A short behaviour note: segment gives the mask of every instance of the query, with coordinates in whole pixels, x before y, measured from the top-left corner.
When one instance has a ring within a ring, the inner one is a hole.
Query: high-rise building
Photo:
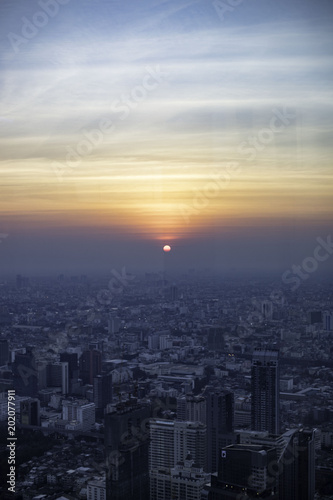
[[[69,391],[69,378],[68,373],[69,371],[68,366],[68,362],[62,361],[64,362],[57,362],[51,363],[47,365],[47,387],[60,387],[62,394],[67,395]]]
[[[16,353],[14,362],[12,366],[14,386],[16,393],[21,396],[25,396],[36,397],[38,392],[38,373],[36,361],[31,349],[27,348],[26,353]]]
[[[8,340],[4,339],[0,339],[0,366],[6,365],[8,363],[9,359],[9,353]]]
[[[119,403],[112,408],[104,417],[105,427],[105,443],[106,461],[108,469],[106,484],[107,500],[146,500],[149,496],[149,472],[148,461],[149,435],[146,426],[151,415],[151,409],[150,405],[141,403],[134,398],[127,401]]]
[[[206,424],[206,399],[202,396],[196,396],[192,394],[188,394],[177,398],[177,420],[196,422],[197,421]]]
[[[332,331],[333,329],[333,315],[331,312],[327,311],[326,310],[323,314],[323,326],[325,331]]]
[[[209,480],[209,475],[203,471],[203,468],[194,463],[189,453],[184,461],[179,461],[173,469],[163,468],[154,469],[151,471],[150,482],[150,500],[168,500],[172,498],[184,500],[201,500],[201,494],[203,487]]]
[[[21,401],[20,406],[20,420],[21,424],[25,425],[38,426],[40,425],[40,401],[37,399],[30,399]]]
[[[90,430],[95,423],[95,404],[87,401],[81,400],[64,400],[62,403],[62,419],[69,422],[77,422],[77,428],[81,430],[86,431]]]
[[[161,467],[169,468],[174,467],[175,463],[174,434],[174,421],[162,419],[151,419],[149,424],[150,432],[149,468],[150,470]]]
[[[205,470],[207,469],[207,458],[206,445],[207,441],[206,434],[206,426],[199,422],[192,422],[174,421],[163,419],[150,419],[150,470],[162,467],[171,469],[180,461],[184,461],[189,452],[196,463]]]
[[[104,410],[108,404],[112,402],[112,391],[113,393],[112,384],[112,373],[108,373],[110,374],[98,375],[94,378],[93,388],[93,392],[94,402],[96,406],[96,415],[103,418]]]
[[[87,500],[106,500],[106,488],[105,479],[94,479],[87,482]]]
[[[253,353],[251,375],[251,426],[253,430],[262,431],[267,431],[272,434],[279,434],[279,389],[280,385],[279,374],[279,351],[271,349],[255,349]]]
[[[208,387],[205,394],[206,400],[206,414],[207,436],[207,450],[208,472],[215,472],[218,470],[218,466],[220,451],[222,447],[236,442],[236,437],[233,433],[234,429],[234,395],[232,392],[212,387]]]
[[[63,352],[64,353],[60,353],[60,361],[63,362],[68,362],[68,370],[69,380],[73,379],[78,377],[78,357],[77,353],[73,353]]]
[[[207,345],[208,349],[215,351],[220,351],[224,349],[225,344],[224,337],[225,333],[224,329],[220,326],[210,326],[206,329],[207,333]]]
[[[82,380],[83,384],[88,384],[93,385],[93,380],[96,376],[101,374],[101,370],[102,358],[101,352],[97,350],[87,350],[82,353],[79,361],[80,371],[80,376]]]
[[[279,475],[279,496],[280,500],[313,500],[315,493],[315,430],[308,430],[301,429],[289,431],[283,434],[286,444],[280,456],[278,469]]]
[[[64,353],[60,353],[60,362],[67,362],[68,364],[68,370],[69,390],[69,394],[72,394],[74,392],[74,388],[78,383],[79,374],[78,359],[78,355],[77,353],[73,353],[63,352]]]

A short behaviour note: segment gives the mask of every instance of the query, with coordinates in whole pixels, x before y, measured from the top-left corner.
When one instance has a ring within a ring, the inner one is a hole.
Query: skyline
[[[1,233],[7,235],[0,246],[2,272],[42,273],[49,270],[97,270],[112,266],[143,269],[163,267],[163,245],[170,244],[175,268],[213,267],[217,270],[242,269],[283,272],[312,255],[319,236],[325,240],[331,234],[332,206],[332,68],[332,8],[329,2],[279,2],[257,0],[240,2],[164,1],[125,2],[87,1],[42,1],[32,3],[3,1],[1,20],[2,103],[1,119]],[[321,272],[332,270],[332,259],[319,264]]]

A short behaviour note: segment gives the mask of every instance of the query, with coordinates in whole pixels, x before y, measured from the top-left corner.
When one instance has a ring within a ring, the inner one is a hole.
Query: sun
[[[170,252],[171,250],[171,246],[169,245],[164,245],[163,250],[165,252]]]

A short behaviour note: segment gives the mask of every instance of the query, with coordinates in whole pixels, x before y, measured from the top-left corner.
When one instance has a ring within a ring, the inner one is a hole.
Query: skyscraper
[[[47,387],[61,387],[62,394],[67,395],[69,391],[68,363],[66,360],[61,362],[57,362],[51,363],[47,365]]]
[[[253,430],[262,431],[267,431],[272,434],[279,434],[279,351],[271,349],[255,349],[253,354],[251,376],[251,425]]]
[[[96,415],[99,417],[103,417],[104,411],[106,405],[112,402],[112,375],[110,372],[109,374],[99,375],[95,376],[93,382],[93,393],[94,401],[96,408]]]
[[[102,356],[100,351],[96,350],[87,350],[83,352],[81,357],[79,361],[80,369],[80,376],[82,379],[83,384],[88,384],[93,385],[93,380],[96,376],[101,374],[101,368]]]
[[[0,339],[0,366],[6,365],[7,364],[9,359],[9,355],[8,340],[4,339]]]
[[[281,471],[279,486],[279,498],[282,500],[313,500],[315,492],[315,435],[314,430],[299,429],[288,431],[283,434],[286,444],[279,461],[281,465],[278,470]]]
[[[118,404],[109,412],[105,414],[105,446],[106,460],[108,469],[106,483],[107,500],[146,500],[149,496],[149,483],[148,450],[149,445],[148,434],[145,424],[148,422],[151,415],[151,409],[150,405],[138,402],[135,398],[129,400]]]
[[[150,470],[161,467],[170,469],[176,465],[178,461],[184,461],[189,451],[195,462],[206,471],[206,426],[199,422],[192,422],[174,421],[163,419],[150,419]]]
[[[235,442],[236,437],[232,434],[234,429],[234,394],[229,391],[211,387],[208,387],[206,394],[206,413],[207,435],[207,451],[208,455],[207,459],[209,472],[216,472],[218,469],[218,464],[220,452],[222,447]]]

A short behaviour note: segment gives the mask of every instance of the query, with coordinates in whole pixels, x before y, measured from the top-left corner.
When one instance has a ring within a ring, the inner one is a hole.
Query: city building
[[[202,489],[209,479],[210,475],[203,471],[203,468],[196,465],[192,459],[189,453],[184,461],[179,461],[172,469],[164,468],[152,469],[150,477],[150,500],[168,500],[172,498],[184,500],[201,500]]]
[[[110,408],[105,415],[104,419],[105,431],[105,445],[106,461],[108,469],[106,484],[107,500],[146,500],[149,496],[149,468],[148,463],[149,435],[146,426],[151,415],[151,406],[145,403],[141,403],[135,398],[130,399],[119,403]]]
[[[108,404],[112,402],[112,396],[113,392],[112,383],[112,373],[98,376],[94,377],[93,384],[93,393],[94,401],[96,408],[96,415],[103,418],[104,410]]]
[[[206,403],[207,444],[207,464],[209,472],[216,472],[218,469],[218,465],[221,447],[234,443],[236,438],[233,434],[234,428],[234,395],[232,392],[212,387],[208,387],[205,393]]]
[[[262,349],[255,349],[253,355],[251,373],[251,426],[253,430],[262,431],[267,431],[272,434],[279,434],[279,393],[280,389],[279,370],[279,352],[276,350]]]
[[[101,369],[102,355],[100,351],[93,349],[91,350],[87,350],[83,352],[81,356],[79,361],[80,373],[80,377],[82,380],[83,384],[88,384],[93,385],[93,380],[96,376],[101,374]]]
[[[21,401],[20,406],[20,423],[23,425],[40,426],[40,401],[37,399],[29,399],[27,400]]]
[[[87,482],[87,500],[106,500],[106,483],[104,478],[104,480],[100,479],[95,479]]]
[[[57,362],[51,363],[47,365],[47,387],[60,387],[62,395],[67,395],[69,391],[69,366],[68,362],[64,361]]]
[[[9,360],[9,351],[8,340],[4,339],[0,339],[0,366],[7,365],[7,364]]]
[[[14,362],[12,366],[14,387],[17,395],[24,396],[36,397],[38,392],[38,374],[36,362],[32,350],[27,348],[26,353],[16,353]]]
[[[70,422],[76,422],[77,424],[75,428],[83,431],[87,431],[91,429],[95,423],[95,404],[82,400],[64,400],[62,403],[62,420]]]
[[[197,421],[206,424],[206,399],[202,396],[196,396],[192,394],[188,394],[177,398],[177,419],[185,421],[189,421],[193,422]]]
[[[205,425],[199,422],[192,422],[174,421],[163,419],[150,419],[150,459],[149,463],[150,470],[162,467],[171,469],[180,461],[184,461],[189,452],[196,463],[206,471],[207,469],[207,430]]]

